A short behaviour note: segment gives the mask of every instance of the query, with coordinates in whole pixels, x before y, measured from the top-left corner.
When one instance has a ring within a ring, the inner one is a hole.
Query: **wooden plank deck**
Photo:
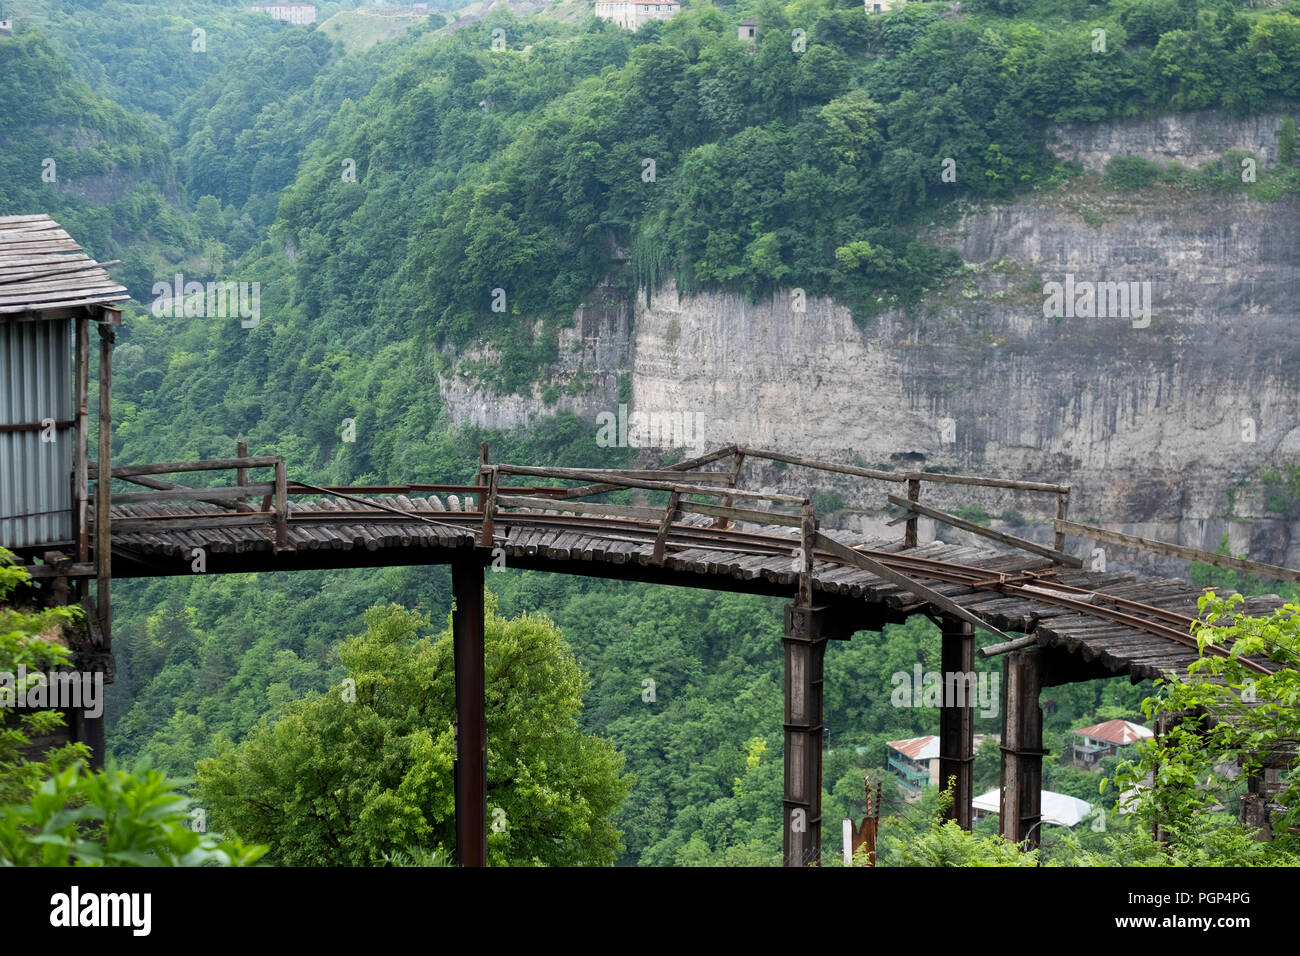
[[[275,550],[275,529],[265,513],[235,516],[207,502],[124,504],[112,508],[115,577],[189,573],[194,548],[206,551],[207,574],[334,567],[446,563],[480,546],[481,512],[466,509],[465,496],[410,493],[340,501],[329,497],[293,503],[288,514],[288,549]],[[801,540],[797,528],[739,523],[726,531],[715,529],[711,517],[690,515],[669,531],[663,564],[654,560],[654,523],[624,521],[608,528],[590,514],[533,511],[496,513],[492,548],[503,548],[508,566],[702,588],[794,597],[800,578],[793,556]],[[1137,680],[1184,669],[1198,657],[1195,649],[1145,631],[1068,608],[927,576],[923,565],[908,576],[961,606],[992,627],[1035,636],[1041,646],[1058,649]],[[987,571],[989,579],[1026,572],[1051,573],[1044,585],[1055,581],[1195,617],[1200,590],[1177,579],[1142,581],[1131,575],[1055,567],[1042,557],[934,541],[906,551],[897,540],[873,540],[848,532],[823,532],[843,544],[901,558],[921,559]],[[904,620],[926,602],[900,584],[818,554],[812,569],[814,601],[844,606],[870,630]],[[1252,609],[1260,614],[1282,602],[1256,598]],[[141,528],[141,517],[158,530]]]

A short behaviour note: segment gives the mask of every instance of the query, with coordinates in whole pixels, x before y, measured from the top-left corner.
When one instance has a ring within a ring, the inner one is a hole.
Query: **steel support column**
[[[974,701],[976,690],[974,675],[974,628],[968,623],[946,615],[942,618],[941,669],[945,685],[940,714],[939,750],[940,786],[946,788],[950,779],[955,779],[954,800],[946,818],[957,821],[963,829],[970,830],[972,826],[974,740]]]
[[[485,704],[484,567],[475,559],[453,562],[453,627],[456,711],[457,715],[457,754],[455,764],[455,806],[458,862],[463,866],[486,866],[486,727]]]
[[[1031,647],[1006,654],[1003,673],[1003,732],[1001,774],[1000,820],[1001,833],[1007,839],[1023,845],[1026,850],[1036,849],[1040,845],[1042,760],[1042,714],[1038,701],[1042,678],[1042,654],[1039,648]]]
[[[783,865],[788,866],[820,865],[820,846],[823,713],[823,665],[826,637],[823,633],[824,616],[822,608],[787,605],[785,609],[784,660],[784,782]]]

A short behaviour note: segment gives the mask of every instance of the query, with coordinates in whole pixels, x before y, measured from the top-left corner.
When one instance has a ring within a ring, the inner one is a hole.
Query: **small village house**
[[[931,735],[915,738],[887,742],[887,761],[889,769],[899,777],[901,783],[911,794],[916,795],[927,785],[939,785],[940,752],[938,736]],[[975,734],[974,739],[974,751],[978,752],[987,735]]]
[[[622,28],[635,31],[651,20],[669,20],[680,11],[681,7],[679,0],[644,0],[640,3],[626,2],[614,2],[614,0],[598,0],[595,4],[595,13],[597,17],[613,21]]]
[[[1120,719],[1114,719],[1075,731],[1076,739],[1072,747],[1072,759],[1074,763],[1089,769],[1099,769],[1101,758],[1116,755],[1120,749],[1153,736],[1153,732],[1144,726]]]

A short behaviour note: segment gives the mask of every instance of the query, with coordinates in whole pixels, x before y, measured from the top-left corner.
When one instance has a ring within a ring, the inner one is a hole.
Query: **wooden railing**
[[[923,483],[956,484],[1049,494],[1056,496],[1056,519],[1062,522],[1068,513],[1070,486],[988,477],[922,472],[890,472],[802,457],[732,444],[661,469],[574,469],[490,464],[487,444],[480,448],[479,480],[483,488],[485,514],[483,540],[490,540],[493,516],[497,508],[555,508],[561,499],[565,509],[582,514],[602,514],[662,522],[656,545],[656,559],[661,559],[664,540],[679,514],[695,514],[715,517],[714,528],[727,528],[733,520],[803,528],[806,507],[816,536],[816,517],[809,498],[766,494],[736,488],[746,458],[781,462],[815,470],[907,485],[907,498],[889,495],[887,501],[905,510],[904,548],[916,548],[919,515],[1068,566],[1079,567],[1083,562],[1063,551],[1065,534],[1057,527],[1051,548],[921,504],[919,500]],[[509,494],[499,483],[502,474],[589,482],[583,486],[554,489],[549,501],[528,495]],[[667,509],[576,501],[614,490],[631,488],[666,492],[669,496]],[[738,498],[800,505],[799,515],[736,506]],[[728,470],[703,472],[695,469],[730,458]],[[713,503],[686,500],[692,496],[718,499]]]
[[[265,523],[274,525],[276,551],[289,547],[287,528],[288,504],[288,484],[284,460],[276,455],[114,467],[111,477],[147,487],[148,491],[111,494],[110,502],[114,505],[189,500],[228,506],[234,510],[250,513],[240,524],[262,523],[258,516],[264,516]],[[156,475],[190,473],[230,470],[236,471],[236,486],[196,488],[150,477]],[[274,481],[248,483],[247,471],[254,468],[273,468]],[[110,522],[120,531],[130,530],[133,519],[127,518]],[[262,496],[261,509],[251,508],[246,498]],[[98,480],[98,470],[92,467],[90,478]],[[160,524],[153,520],[147,527],[160,528]]]
[[[1026,539],[993,530],[955,515],[919,504],[922,483],[954,484],[1051,494],[1056,497],[1056,517],[1059,522],[1067,519],[1071,489],[1066,485],[986,477],[924,472],[890,472],[800,457],[742,446],[732,446],[731,452],[735,457],[733,473],[738,472],[740,463],[747,457],[770,460],[826,472],[867,478],[882,481],[907,484],[907,498],[892,495],[886,496],[889,502],[905,510],[904,548],[915,548],[918,543],[918,517],[922,515],[979,536],[1048,558],[1059,564],[1079,567],[1082,563],[1079,559],[1064,552],[1065,535],[1059,528],[1055,528],[1053,548],[1048,548]]]
[[[503,508],[561,509],[594,514],[659,521],[652,552],[652,561],[661,565],[665,562],[667,538],[682,515],[692,514],[800,528],[799,545],[792,556],[799,574],[799,596],[811,604],[812,587],[811,574],[817,526],[811,500],[802,496],[751,491],[734,487],[725,475],[711,475],[671,469],[649,471],[559,468],[484,463],[487,477],[480,545],[492,546],[496,514]],[[564,494],[553,497],[501,494],[501,475],[511,475],[584,482],[583,486],[565,489]],[[574,500],[625,488],[667,493],[668,500],[664,509]],[[798,513],[743,508],[724,504],[737,499],[798,507]],[[718,503],[692,501],[692,497],[716,498]]]
[[[481,449],[480,478],[485,481],[479,546],[495,546],[495,521],[503,509],[561,510],[658,522],[650,561],[662,565],[666,562],[668,537],[683,515],[692,514],[716,518],[715,527],[733,520],[798,528],[798,536],[791,539],[792,570],[798,574],[797,602],[804,607],[813,605],[813,558],[856,566],[916,594],[919,598],[1006,641],[1011,639],[947,598],[872,557],[820,532],[812,500],[803,496],[753,491],[736,487],[741,452],[733,446],[667,469],[647,470],[578,469],[489,463],[486,445]],[[515,490],[500,485],[503,474],[585,483],[579,487],[558,489],[549,497],[501,493]],[[575,500],[626,488],[666,493],[669,499],[663,508]],[[730,456],[734,458],[729,472],[696,472],[688,469]],[[735,500],[797,506],[798,512],[736,506]],[[691,498],[715,498],[717,503],[695,501]]]

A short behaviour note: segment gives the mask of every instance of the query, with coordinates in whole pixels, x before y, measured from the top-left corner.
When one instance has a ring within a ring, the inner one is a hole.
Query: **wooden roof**
[[[46,214],[15,216],[0,216],[0,316],[36,312],[39,317],[60,318],[68,316],[66,310],[121,302],[131,298],[127,289],[113,281],[102,264],[89,257],[64,229]]]

